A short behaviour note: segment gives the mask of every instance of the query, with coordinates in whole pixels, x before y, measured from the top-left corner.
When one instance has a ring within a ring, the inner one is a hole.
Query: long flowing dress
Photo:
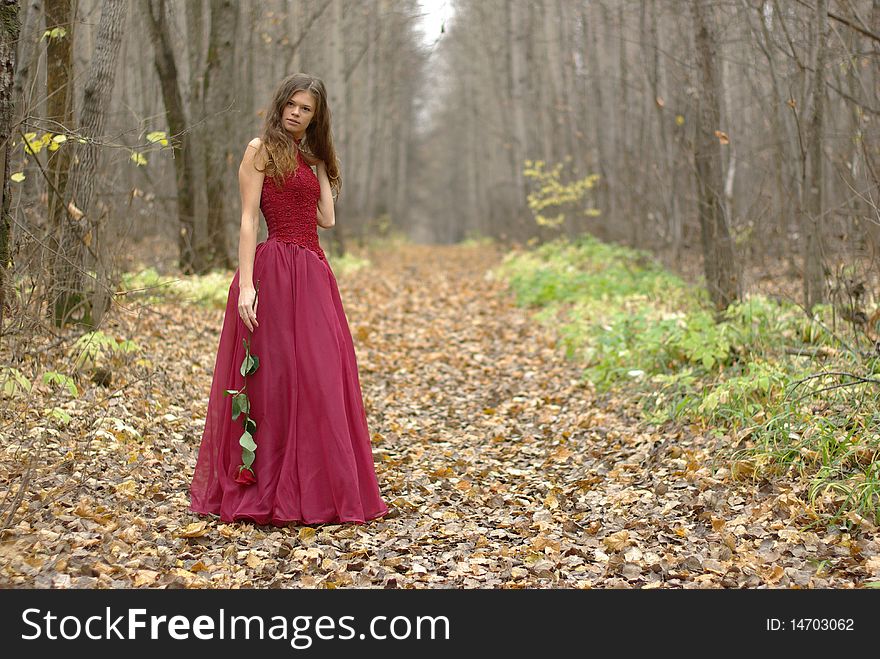
[[[268,237],[255,248],[253,278],[257,285],[257,326],[251,333],[238,314],[239,270],[234,275],[229,290],[201,443],[190,489],[192,512],[217,515],[225,522],[247,519],[260,524],[364,523],[388,513],[378,485],[352,338],[333,272],[318,241],[317,208],[321,187],[314,172],[297,152],[299,166],[277,187],[269,175],[264,178],[260,206],[268,226]],[[247,376],[246,393],[251,404],[248,413],[257,425],[252,437],[257,445],[253,467],[256,483],[242,484],[236,481],[242,459],[241,439],[245,415],[232,419],[232,396],[223,394],[225,390],[240,390],[246,381],[240,370],[247,354],[243,339],[248,339],[250,352],[259,359],[257,370]]]

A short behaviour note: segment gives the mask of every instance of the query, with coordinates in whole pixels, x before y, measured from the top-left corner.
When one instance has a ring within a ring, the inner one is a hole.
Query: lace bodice
[[[298,151],[297,153],[298,167],[295,173],[288,174],[279,188],[270,176],[265,176],[261,193],[260,208],[267,222],[268,238],[301,245],[315,252],[322,260],[326,261],[326,257],[320,246],[317,231],[317,204],[320,197],[320,185],[316,175]]]

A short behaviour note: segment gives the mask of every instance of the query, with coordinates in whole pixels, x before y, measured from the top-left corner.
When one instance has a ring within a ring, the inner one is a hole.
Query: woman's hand
[[[243,321],[250,331],[253,331],[255,326],[258,327],[258,323],[256,319],[256,312],[258,301],[256,291],[253,286],[241,287],[238,304],[238,312]]]

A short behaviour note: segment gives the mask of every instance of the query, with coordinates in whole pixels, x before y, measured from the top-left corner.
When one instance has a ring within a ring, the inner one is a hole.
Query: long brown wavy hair
[[[338,196],[342,186],[342,181],[331,132],[331,113],[329,108],[324,84],[321,79],[304,73],[294,73],[284,78],[276,89],[270,106],[267,110],[261,137],[263,145],[267,148],[267,162],[263,172],[272,178],[276,185],[280,185],[286,175],[297,170],[296,145],[293,139],[283,126],[282,119],[282,112],[288,100],[298,91],[309,91],[316,100],[315,111],[298,148],[306,158],[315,158],[324,162],[334,196]]]

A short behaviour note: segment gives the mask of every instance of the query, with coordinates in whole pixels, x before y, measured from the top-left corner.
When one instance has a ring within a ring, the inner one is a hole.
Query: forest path
[[[581,366],[566,359],[552,327],[540,325],[488,271],[500,261],[500,254],[487,246],[408,246],[393,254],[372,256],[378,267],[356,273],[345,281],[343,296],[353,322],[372,431],[381,435],[376,454],[380,485],[397,514],[383,523],[371,546],[383,566],[382,583],[392,578],[398,586],[531,587],[848,587],[865,577],[864,555],[877,555],[874,537],[851,538],[837,530],[803,533],[802,502],[785,483],[731,483],[726,472],[712,467],[715,440],[685,432],[663,437],[641,428],[610,400],[598,406],[590,386],[581,382]]]
[[[363,525],[257,526],[249,522],[229,524],[190,513],[188,491],[211,382],[198,374],[213,363],[223,311],[164,306],[127,328],[156,362],[155,381],[170,398],[166,415],[137,409],[141,399],[130,393],[111,410],[149,438],[137,459],[128,441],[94,447],[101,468],[87,473],[88,487],[39,512],[41,518],[6,531],[0,551],[10,558],[1,581],[8,584],[65,587],[449,587],[532,588],[625,587],[856,587],[876,569],[877,542],[871,534],[852,536],[837,528],[803,531],[803,502],[787,483],[732,482],[725,471],[712,469],[714,441],[688,432],[662,436],[641,428],[611,401],[598,404],[577,363],[566,360],[553,329],[539,324],[488,271],[500,262],[500,253],[490,246],[391,245],[368,254],[373,265],[337,277],[353,335],[381,492],[391,510],[387,517]],[[181,326],[202,330],[180,333]]]

